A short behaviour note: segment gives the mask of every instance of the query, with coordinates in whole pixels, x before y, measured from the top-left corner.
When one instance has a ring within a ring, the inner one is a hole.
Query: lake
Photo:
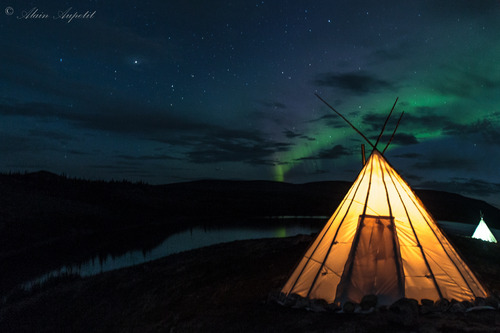
[[[294,236],[300,234],[309,234],[318,232],[319,228],[307,224],[292,225],[273,227],[269,227],[207,228],[200,227],[194,228],[168,236],[163,242],[154,248],[148,251],[140,250],[131,250],[122,255],[116,256],[108,255],[105,257],[97,256],[81,264],[64,266],[43,275],[22,285],[23,289],[29,289],[36,284],[42,283],[53,277],[55,277],[65,274],[77,274],[83,277],[94,275],[104,272],[140,264],[167,256],[172,254],[220,243],[246,239],[279,238]]]
[[[154,248],[148,251],[140,250],[131,250],[122,255],[117,256],[107,255],[105,258],[97,256],[81,264],[65,266],[47,273],[22,285],[23,288],[29,289],[36,284],[42,283],[53,277],[55,277],[65,274],[77,274],[83,277],[94,275],[104,272],[140,264],[167,256],[172,254],[216,244],[233,241],[246,239],[279,238],[293,236],[300,234],[309,234],[318,232],[321,228],[316,226],[305,224],[299,224],[275,227],[268,227],[206,228],[198,227],[168,236],[163,242]],[[438,221],[438,223],[447,233],[465,236],[471,236],[477,225],[445,221]],[[492,233],[500,240],[500,231],[492,228]]]

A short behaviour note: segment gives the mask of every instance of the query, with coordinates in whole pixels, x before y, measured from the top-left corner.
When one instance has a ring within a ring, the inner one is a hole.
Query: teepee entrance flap
[[[363,296],[371,294],[380,295],[382,303],[386,303],[384,297],[390,300],[402,298],[404,294],[404,279],[401,270],[402,265],[397,238],[395,234],[394,218],[391,216],[377,216],[361,215],[358,230],[350,252],[349,258],[346,263],[343,276],[337,288],[337,296],[335,303],[344,303],[347,301],[355,301],[361,299]]]

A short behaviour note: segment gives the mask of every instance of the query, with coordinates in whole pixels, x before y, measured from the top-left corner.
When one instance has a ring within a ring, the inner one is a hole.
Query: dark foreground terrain
[[[432,312],[424,314],[418,311],[402,314],[387,309],[368,314],[340,314],[332,312],[313,312],[281,306],[269,300],[269,293],[280,288],[312,239],[309,235],[290,238],[241,241],[217,245],[174,255],[153,262],[84,279],[72,277],[48,283],[29,293],[12,294],[0,310],[0,332],[286,332],[500,332],[500,311],[490,310],[466,312]],[[488,288],[495,293],[500,289],[499,247],[471,239],[455,238],[454,242]]]

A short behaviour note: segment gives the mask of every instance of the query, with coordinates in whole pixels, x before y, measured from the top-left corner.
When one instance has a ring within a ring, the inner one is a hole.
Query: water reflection
[[[152,249],[147,251],[141,250],[133,250],[119,256],[113,256],[109,254],[105,257],[101,256],[97,256],[81,264],[75,265],[64,266],[43,275],[22,285],[23,289],[30,289],[33,285],[45,282],[51,278],[66,274],[77,274],[83,277],[94,275],[104,272],[140,264],[167,256],[171,254],[220,243],[238,240],[249,239],[274,238],[280,238],[292,236],[300,234],[311,234],[319,231],[319,228],[312,225],[294,225],[271,228],[255,228],[247,227],[214,229],[200,228],[195,228],[171,235],[164,240],[161,244]]]
[[[83,277],[94,275],[104,272],[140,264],[167,256],[171,254],[215,244],[246,239],[276,238],[280,238],[292,236],[300,234],[309,234],[318,232],[322,226],[318,226],[314,224],[299,224],[295,225],[278,226],[273,228],[255,227],[221,228],[195,228],[171,235],[165,239],[162,243],[150,250],[132,250],[120,256],[113,256],[109,254],[105,257],[101,256],[97,256],[79,265],[64,266],[56,270],[50,272],[38,278],[23,284],[22,287],[29,290],[33,285],[47,281],[50,277],[56,277],[65,274],[77,274]],[[444,221],[437,221],[440,225],[447,233],[465,236],[471,236],[476,225]],[[500,240],[500,231],[495,229],[491,229],[496,238]]]

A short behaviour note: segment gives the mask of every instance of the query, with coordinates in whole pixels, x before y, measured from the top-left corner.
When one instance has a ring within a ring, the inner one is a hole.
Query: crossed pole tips
[[[346,118],[339,112],[334,108],[320,96],[315,92],[315,96],[323,102],[327,106],[345,121],[374,149],[377,149],[377,146],[382,136],[387,124],[398,101],[399,97],[397,97],[385,121],[381,131],[377,139],[375,144],[372,144],[370,140],[359,130]],[[382,153],[382,156],[389,146],[393,139],[396,133],[398,127],[402,118],[404,111],[403,111],[400,116],[390,139],[381,153]]]

